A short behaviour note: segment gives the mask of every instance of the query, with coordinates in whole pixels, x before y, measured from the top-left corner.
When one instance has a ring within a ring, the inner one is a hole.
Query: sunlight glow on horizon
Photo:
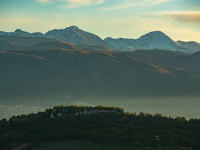
[[[93,33],[97,35],[103,39],[107,37],[117,38],[121,37],[126,38],[131,38],[135,39],[140,37],[140,36],[152,31],[161,31],[176,41],[180,40],[185,41],[195,41],[200,43],[200,0],[194,0],[138,0],[134,1],[126,0],[81,0],[31,0],[25,1],[21,0],[17,1],[7,0],[2,0],[0,3],[0,31],[12,32],[18,29],[29,32],[40,32],[45,33],[49,30],[58,29],[62,29],[74,25],[85,31]]]

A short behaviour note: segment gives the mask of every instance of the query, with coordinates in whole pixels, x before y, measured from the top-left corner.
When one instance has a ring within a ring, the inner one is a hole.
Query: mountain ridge
[[[111,51],[115,51],[115,50],[105,46],[95,45],[90,45],[78,44],[76,45],[71,43],[58,40],[51,39],[49,38],[35,37],[31,37],[13,36],[4,36],[0,35],[0,51],[6,51],[31,50],[59,50],[63,49],[74,50],[86,50],[103,51],[107,51],[107,52]]]
[[[193,50],[191,46],[189,47],[185,46],[188,44],[183,45],[180,43],[173,40],[168,36],[163,33],[164,32],[158,31],[153,31],[143,35],[137,39],[131,39],[117,38],[119,39],[105,38],[104,40],[111,45],[116,49],[120,51],[127,51],[142,50],[146,50],[161,49],[166,50],[177,51],[185,53],[194,53],[200,50],[200,46],[198,47],[199,46],[194,47],[197,49]],[[128,49],[126,48],[129,47]],[[186,41],[185,43],[187,43]]]
[[[78,99],[91,97],[114,97],[119,96],[132,97],[147,96],[157,97],[162,96],[195,95],[199,95],[200,79],[199,72],[200,68],[199,53],[191,55],[169,51],[156,50],[138,51],[129,53],[121,52],[108,52],[87,50],[56,49],[58,50],[20,50],[18,51],[0,52],[0,60],[1,68],[0,81],[2,86],[0,96],[2,103],[9,99],[16,102],[20,100],[29,101],[33,99],[43,99],[49,101],[53,101],[53,99],[61,99],[63,95],[69,95]]]
[[[127,52],[125,51],[146,50],[161,49],[166,50],[177,51],[191,54],[200,51],[200,44],[197,42],[192,41],[194,42],[175,41],[160,31],[152,31],[146,34],[141,36],[140,38],[134,39],[120,38],[114,39],[110,37],[105,38],[104,40],[99,37],[99,36],[89,32],[84,31],[76,26],[69,26],[71,27],[67,27],[64,29],[56,29],[50,30],[44,34],[40,32],[28,33],[30,32],[22,31],[21,29],[17,29],[13,32],[8,32],[0,31],[0,35],[16,36],[33,37],[47,38],[60,40],[63,41],[78,45],[78,44],[87,45],[96,45],[105,46],[115,50],[122,51]]]

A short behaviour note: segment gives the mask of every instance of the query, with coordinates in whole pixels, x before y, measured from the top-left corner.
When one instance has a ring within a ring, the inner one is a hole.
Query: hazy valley
[[[81,30],[74,26],[61,30],[52,30],[45,34],[25,34],[22,30],[17,30],[13,33],[0,32],[0,76],[1,92],[0,94],[1,106],[0,118],[9,117],[17,114],[35,112],[60,104],[64,104],[68,105],[77,103],[81,105],[110,105],[123,107],[127,111],[140,113],[140,111],[154,113],[161,113],[172,116],[183,115],[188,118],[193,117],[199,117],[199,112],[197,106],[200,105],[199,99],[200,79],[200,55],[197,42],[191,42],[184,45],[174,41],[160,32],[152,32],[138,39],[119,39],[116,46],[114,39],[103,40],[93,34]],[[140,50],[133,46],[134,42],[141,43],[141,39],[145,39],[150,48],[143,43],[143,51],[140,43]],[[173,42],[178,45],[176,49],[172,50],[173,44],[167,42]],[[64,37],[57,37],[62,32],[66,33]],[[165,39],[167,40],[163,48],[161,46]],[[152,43],[148,43],[152,37]],[[184,49],[185,53],[179,51]],[[148,51],[147,48],[154,49]],[[64,39],[68,34],[69,37]],[[161,35],[161,41],[155,39],[160,39]]]

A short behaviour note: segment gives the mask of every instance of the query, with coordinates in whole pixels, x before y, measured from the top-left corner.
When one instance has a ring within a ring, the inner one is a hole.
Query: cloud
[[[182,26],[180,22],[172,22],[167,20],[162,18],[164,17],[158,18],[152,18],[149,16],[146,17],[136,16],[117,18],[111,18],[113,19],[102,17],[90,18],[67,16],[61,16],[52,20],[41,18],[4,18],[0,18],[1,22],[0,21],[0,26],[1,30],[9,32],[14,30],[18,28],[30,32],[37,32],[37,31],[45,33],[47,30],[58,29],[62,29],[71,25],[75,25],[84,30],[95,34],[103,38],[110,36],[114,38],[120,38],[118,37],[129,38],[133,38],[135,39],[151,31],[158,31],[158,30],[163,32],[174,40],[177,41],[177,40],[188,41],[193,41],[200,42],[200,28],[194,28],[189,24],[186,26]]]
[[[136,0],[135,2],[131,2],[128,0],[124,0],[122,4],[122,2],[117,5],[105,8],[102,10],[110,11],[114,10],[118,10],[127,8],[135,6],[141,5],[141,1]]]
[[[122,0],[120,3],[114,6],[108,7],[103,10],[109,11],[114,10],[116,10],[123,9],[135,6],[144,6],[146,7],[156,5],[163,3],[169,2],[172,1],[178,1],[176,0],[134,0],[134,2],[131,0]]]
[[[178,1],[176,0],[133,0],[121,0],[119,3],[113,6],[108,7],[103,9],[103,10],[107,10],[107,11],[123,9],[135,6],[148,6],[157,5],[161,3],[164,3],[172,1]],[[56,2],[61,2],[66,3],[62,6],[64,7],[71,8],[80,7],[89,6],[98,5],[104,3],[109,0],[34,0],[40,3],[44,3],[49,4]],[[113,3],[117,3],[117,0],[116,2]]]
[[[80,7],[89,6],[98,5],[105,2],[107,0],[35,0],[40,3],[41,3],[45,4],[43,3],[49,4],[57,2],[61,2],[65,3],[63,5],[63,7],[71,8]]]
[[[48,2],[50,0],[37,0],[37,2],[44,3]]]
[[[65,0],[71,3],[70,4],[66,6],[69,8],[81,7],[88,6],[98,5],[105,2],[105,0]]]
[[[184,12],[179,11],[175,11],[173,12],[160,12],[160,14],[168,17],[176,21],[182,22],[185,23],[196,23],[200,24],[200,11],[182,11]]]
[[[150,3],[148,4],[149,6],[156,5],[163,3],[169,2],[172,1],[178,1],[176,0],[145,0]]]
[[[100,22],[103,22],[103,18],[101,21],[98,17],[97,20],[92,23],[90,27],[88,27],[88,31],[91,31],[92,26],[94,26],[93,32],[103,38],[110,36],[113,38],[117,38],[121,37],[126,38],[133,38],[135,39],[140,37],[140,36],[152,31],[161,31],[163,32],[171,38],[176,41],[180,40],[185,41],[193,41],[200,42],[200,30],[195,30],[193,27],[189,28],[184,26],[180,26],[180,24],[174,24],[174,23],[167,20],[165,20],[161,18],[152,18],[137,16],[132,16],[130,17],[124,18],[120,18],[109,20],[109,19],[104,22],[101,26],[101,29],[95,29],[96,25],[97,27]]]

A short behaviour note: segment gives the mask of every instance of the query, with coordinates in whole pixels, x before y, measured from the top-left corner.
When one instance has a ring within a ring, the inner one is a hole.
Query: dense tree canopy
[[[116,144],[125,145],[132,149],[138,148],[140,149],[149,150],[156,149],[154,150],[182,149],[186,148],[191,149],[200,149],[200,119],[193,119],[187,120],[183,117],[172,118],[163,116],[160,114],[151,115],[151,114],[141,112],[139,114],[120,111],[122,108],[98,106],[94,107],[88,106],[60,106],[57,106],[52,109],[48,109],[44,112],[39,112],[36,114],[23,115],[13,116],[8,122],[5,118],[0,121],[0,147],[3,148],[15,141],[22,142],[41,143],[46,141],[59,140],[66,140],[77,139],[96,142],[100,142],[110,144]],[[91,110],[119,110],[113,113],[104,113],[85,115],[70,115],[80,110],[84,112],[84,109]],[[52,112],[56,113],[63,112],[68,114],[64,117],[60,117],[50,118]]]

